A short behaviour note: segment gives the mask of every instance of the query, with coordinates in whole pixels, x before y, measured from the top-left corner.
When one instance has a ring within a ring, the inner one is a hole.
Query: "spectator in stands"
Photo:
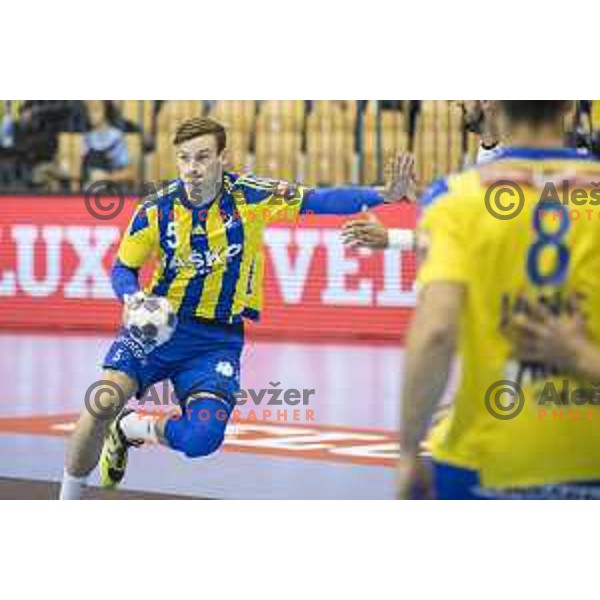
[[[13,125],[13,151],[16,163],[15,172],[16,180],[14,186],[42,191],[58,191],[64,188],[67,177],[56,160],[58,145],[58,136],[59,132],[82,131],[85,125],[85,111],[81,101],[52,100],[25,100],[21,106],[18,118]]]
[[[13,108],[11,100],[4,100],[0,108],[1,112],[0,127],[0,189],[12,189],[16,175],[17,170],[16,155],[14,146],[15,126],[15,121],[13,115]]]
[[[114,109],[111,101],[98,100],[86,101],[89,129],[84,136],[84,145],[82,161],[82,180],[86,185],[101,180],[106,180],[123,183],[128,183],[133,179],[127,145],[123,131],[112,124],[115,118]]]
[[[122,100],[106,100],[105,103],[107,117],[109,124],[124,133],[136,133],[141,136],[143,152],[146,153],[152,152],[155,148],[155,135],[151,132],[146,132],[141,124],[125,117],[122,113]]]
[[[141,125],[125,117],[122,113],[122,100],[105,100],[104,102],[106,117],[110,125],[120,130],[125,133],[142,133],[143,129]]]
[[[421,100],[379,100],[379,109],[382,111],[397,111],[405,114],[406,130],[408,137],[408,150],[413,153],[417,125],[417,121],[421,108]],[[356,100],[357,110],[357,120],[355,126],[355,138],[358,142],[360,135],[361,120],[367,108],[369,100]],[[336,103],[343,108],[347,108],[351,101],[339,100]]]
[[[151,128],[149,135],[151,140],[151,144],[146,148],[145,146],[145,152],[150,153],[156,149],[156,139],[158,131],[158,118],[159,114],[167,101],[163,100],[153,100],[152,103]]]

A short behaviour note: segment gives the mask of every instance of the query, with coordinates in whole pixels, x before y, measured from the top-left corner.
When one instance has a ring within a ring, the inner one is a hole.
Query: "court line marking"
[[[396,431],[330,425],[277,423],[251,420],[240,420],[232,423],[228,429],[223,451],[254,454],[381,467],[393,467],[398,464],[399,456],[398,435]],[[65,414],[31,415],[24,417],[0,417],[0,434],[22,434],[63,437],[68,435],[74,426],[78,415],[74,413]]]

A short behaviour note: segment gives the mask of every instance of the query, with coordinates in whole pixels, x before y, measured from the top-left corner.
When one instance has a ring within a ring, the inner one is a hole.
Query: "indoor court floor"
[[[259,398],[261,389],[312,390],[307,406],[266,406],[273,395],[267,391],[259,405],[249,399],[232,422],[223,449],[210,457],[193,460],[158,446],[133,449],[121,494],[93,492],[90,497],[148,498],[185,497],[216,499],[384,499],[394,497],[394,469],[398,456],[397,431],[403,350],[397,344],[269,342],[260,340],[247,343],[242,364],[242,387]],[[99,366],[113,336],[3,333],[0,337],[0,498],[49,498],[57,495],[62,471],[66,438],[82,406],[86,389],[101,376]],[[163,388],[158,384],[156,398],[164,398]],[[153,403],[145,403],[144,410],[154,409]],[[95,473],[90,483],[98,482]]]

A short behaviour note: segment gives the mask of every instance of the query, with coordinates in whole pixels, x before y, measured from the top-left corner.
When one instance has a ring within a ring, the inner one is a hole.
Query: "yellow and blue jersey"
[[[178,399],[183,402],[197,392],[211,393],[233,405],[233,395],[239,387],[241,354],[244,341],[243,318],[258,319],[262,305],[264,266],[263,233],[266,226],[274,221],[295,223],[300,214],[351,214],[382,203],[384,198],[375,190],[358,188],[309,189],[283,182],[224,173],[221,193],[206,206],[193,205],[188,198],[182,181],[174,180],[153,195],[146,197],[135,212],[121,243],[112,275],[113,288],[119,299],[139,291],[139,269],[153,256],[157,262],[151,282],[143,291],[168,298],[178,313],[178,323],[169,342],[154,348],[147,348],[124,326],[104,359],[104,368],[124,372],[137,383],[137,396],[141,397],[156,382],[170,377]]]
[[[502,332],[512,314],[527,310],[529,303],[544,302],[557,314],[571,310],[570,299],[578,298],[582,311],[588,316],[587,330],[592,339],[600,344],[600,312],[596,309],[600,290],[600,182],[600,164],[571,150],[542,150],[505,148],[493,162],[452,177],[450,181],[438,182],[419,226],[418,234],[426,252],[417,278],[420,288],[435,282],[450,282],[462,285],[466,291],[460,331],[459,350],[462,373],[451,412],[432,432],[430,445],[435,461],[479,472],[483,486],[500,488],[523,487],[600,479],[600,423],[597,406],[541,406],[539,400],[547,383],[561,391],[567,381],[570,389],[585,388],[587,384],[563,373],[543,372],[543,367],[516,363],[510,342]],[[494,386],[503,381],[517,382],[523,393],[522,411],[515,418],[503,419],[493,415],[486,403]],[[566,185],[587,191],[589,204],[540,203],[548,182],[553,182],[559,195]],[[505,196],[496,215],[492,215],[490,188],[501,180],[516,182],[523,195]],[[572,408],[580,408],[579,420],[572,420],[566,413]],[[586,408],[595,409],[593,419],[585,416]],[[563,409],[562,419],[552,411]],[[506,208],[516,212],[508,219]]]
[[[277,220],[295,221],[298,217],[307,188],[247,175],[241,176],[225,172],[221,194],[207,207],[197,207],[189,201],[183,183],[179,180],[172,181],[155,194],[146,198],[136,211],[119,247],[118,261],[131,269],[138,269],[152,256],[156,256],[157,264],[151,282],[144,291],[168,298],[180,318],[197,317],[223,323],[235,323],[246,317],[258,321],[262,305],[264,268],[263,231],[268,223]]]

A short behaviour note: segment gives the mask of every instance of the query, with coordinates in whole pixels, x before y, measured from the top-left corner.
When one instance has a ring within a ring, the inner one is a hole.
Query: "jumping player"
[[[102,380],[112,383],[114,393],[105,394],[93,411],[84,410],[69,441],[61,499],[80,499],[88,477],[100,460],[101,485],[114,488],[124,476],[129,448],[145,442],[157,442],[190,458],[208,456],[222,445],[227,422],[232,412],[234,395],[240,385],[240,358],[244,342],[244,319],[258,320],[262,304],[263,254],[263,230],[268,221],[284,218],[295,221],[299,214],[352,214],[397,198],[398,160],[393,165],[389,185],[383,193],[362,188],[313,189],[247,176],[239,176],[224,170],[226,131],[219,123],[206,117],[183,122],[174,137],[179,177],[147,199],[138,207],[122,240],[112,276],[115,292],[124,303],[124,314],[146,294],[168,298],[179,320],[171,340],[149,352],[123,327],[108,353],[103,366]],[[144,415],[125,409],[113,420],[114,409],[133,396],[141,397],[152,384],[170,378],[183,413],[179,418]],[[138,277],[139,269],[156,253],[159,260],[151,285],[141,292]]]

